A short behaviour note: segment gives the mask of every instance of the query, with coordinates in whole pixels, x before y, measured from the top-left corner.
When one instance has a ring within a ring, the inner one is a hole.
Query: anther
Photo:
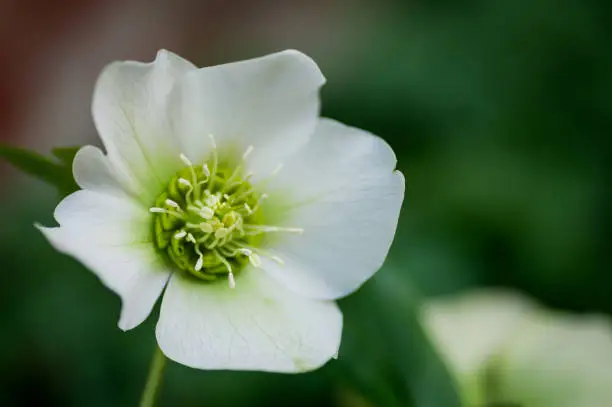
[[[277,263],[282,266],[286,265],[285,264],[285,263],[280,257],[276,256],[269,256],[271,260],[275,261]]]
[[[179,213],[168,210],[163,208],[155,207],[151,207],[150,209],[149,207],[149,212],[154,213],[162,213],[177,217],[177,218],[182,219],[184,219],[184,217]]]
[[[272,171],[270,175],[273,176],[277,175],[283,167],[285,165],[281,163],[279,164],[278,164],[276,168]]]
[[[238,248],[238,252],[246,256],[251,256],[252,252],[252,250],[244,248],[240,248],[239,250]]]
[[[199,271],[202,269],[203,265],[203,254],[199,248],[195,241],[194,242],[194,246],[195,250],[198,255],[198,259],[194,267],[195,271]]]
[[[280,227],[264,225],[255,225],[245,224],[243,228],[248,229],[255,231],[266,233],[267,232],[281,232],[296,233],[300,234],[304,233],[304,229],[302,228]]]
[[[219,228],[215,233],[215,238],[218,239],[222,239],[226,237],[229,232],[230,231],[226,228]]]
[[[209,220],[213,218],[214,216],[214,210],[209,207],[204,207],[199,211],[199,215],[203,218]]]
[[[257,254],[253,253],[249,256],[249,261],[254,267],[259,268],[261,265],[261,259]]]
[[[174,201],[170,199],[166,199],[165,202],[167,205],[179,210],[181,209],[179,205]]]
[[[208,195],[206,199],[206,204],[209,206],[214,206],[218,204],[219,202],[219,198],[215,195]]]
[[[189,181],[183,178],[179,178],[178,181],[181,184],[186,186],[191,187],[192,185]]]
[[[187,235],[187,232],[184,230],[182,230],[174,234],[174,238],[178,240],[182,239],[183,238]]]
[[[213,232],[214,230],[213,226],[211,224],[204,222],[203,222],[199,224],[199,226],[202,231],[203,232],[208,234]]]
[[[208,135],[211,141],[211,142],[213,149],[216,149],[217,146],[213,134],[210,134]]]
[[[191,167],[193,165],[191,161],[185,155],[181,153],[180,156],[180,158],[186,165]]]
[[[251,154],[254,149],[254,147],[252,145],[248,146],[248,147],[244,153],[242,157],[244,161],[250,154]]]
[[[236,285],[233,272],[230,271],[228,275],[228,284],[230,288],[230,289],[234,289],[236,286]]]
[[[208,177],[210,177],[210,170],[207,164],[205,162],[202,166],[203,173]]]
[[[187,236],[186,240],[189,242],[194,243],[195,245],[196,241],[196,240],[194,236],[190,233],[188,233]]]
[[[268,195],[264,193],[260,196],[255,205],[253,208],[247,208],[250,210],[249,213],[250,214],[251,214],[257,211],[259,208],[262,202],[268,198]]]
[[[196,271],[200,271],[202,269],[203,263],[203,256],[200,255],[197,260],[194,268]]]

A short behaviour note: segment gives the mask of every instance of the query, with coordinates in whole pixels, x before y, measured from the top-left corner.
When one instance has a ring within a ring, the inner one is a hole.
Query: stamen
[[[184,230],[180,230],[180,231],[175,234],[174,233],[174,238],[178,240],[182,239],[183,238],[187,235],[187,232]]]
[[[170,199],[166,199],[165,202],[167,205],[179,210],[180,211],[182,210],[179,205],[179,204],[174,201]]]
[[[257,185],[258,189],[262,188],[263,186],[269,182],[272,178],[278,174],[283,167],[283,164],[278,164],[276,168],[266,177],[258,181],[255,185]],[[237,201],[244,198],[246,196],[253,192],[254,188],[253,189],[253,185],[250,185],[248,189],[240,194],[234,198]]]
[[[210,134],[208,135],[211,140],[211,142],[213,149],[216,149],[217,147],[214,136],[212,135],[214,134]]]
[[[186,240],[189,242],[194,243],[195,245],[196,241],[196,240],[194,236],[190,233],[188,233],[187,236]]]
[[[193,229],[196,231],[204,233],[207,239],[209,235],[213,233],[214,229],[213,225],[207,222],[203,222],[198,224],[190,223],[185,223],[187,224],[185,226],[189,229]],[[198,242],[202,242],[201,238]]]
[[[180,158],[183,162],[186,165],[190,167],[193,165],[191,161],[187,158],[187,156],[182,153],[180,154]]]
[[[199,226],[202,231],[203,232],[209,234],[209,233],[213,233],[214,229],[212,225],[208,223],[204,222],[203,222],[199,224]]]
[[[260,188],[261,188],[270,181],[273,177],[277,175],[283,167],[285,165],[281,164],[278,164],[276,168],[266,177],[263,179],[258,181],[255,185],[257,185],[259,189]],[[247,190],[243,192],[235,198],[235,200],[239,200],[244,198],[246,196],[253,192],[254,189],[252,184]]]
[[[216,149],[217,148],[215,140],[213,135],[209,133],[209,135],[213,149],[213,167],[210,178],[210,181],[207,188],[208,191],[212,191],[214,183],[217,170],[218,162],[218,157]]]
[[[194,268],[196,271],[200,271],[202,269],[203,263],[203,257],[201,256],[199,256]]]
[[[210,207],[216,206],[219,202],[219,197],[216,195],[208,195],[206,199],[206,204]]]
[[[262,233],[273,232],[279,232],[296,233],[300,234],[304,233],[304,229],[302,228],[281,227],[265,225],[259,225],[245,224],[242,226],[246,229],[249,229],[253,231],[257,231]]]
[[[182,214],[171,211],[164,208],[154,207],[152,207],[148,210],[152,213],[162,213],[174,216],[182,220],[184,220],[184,218]]]
[[[196,184],[198,189],[198,191],[200,187],[208,182],[209,182],[209,178],[207,178],[205,179],[201,181],[200,181]]]
[[[219,228],[215,233],[215,238],[218,239],[222,239],[226,237],[229,232],[230,231],[226,228]]]
[[[203,237],[199,238],[197,242],[199,244],[203,244],[206,248],[205,242],[210,238],[211,234],[205,234]]]
[[[284,266],[285,264],[285,263],[280,257],[271,255],[273,256],[268,256],[269,258],[279,264],[279,265]]]
[[[242,155],[242,160],[234,169],[231,174],[227,179],[224,186],[221,191],[222,193],[226,191],[235,186],[233,183],[234,178],[239,174],[246,159],[252,152],[254,148],[251,144]],[[241,181],[236,185],[239,185],[245,181]]]
[[[254,149],[254,148],[251,144],[246,150],[242,157],[244,161],[250,154],[251,154]]]
[[[199,196],[199,190],[197,176],[194,169],[193,170],[193,165],[191,161],[187,158],[187,156],[182,153],[180,155],[181,160],[186,164],[190,171],[192,179],[192,183],[195,184],[196,197]]]
[[[198,260],[197,260],[194,268],[196,271],[200,271],[202,269],[203,263],[203,254],[199,248],[197,244],[196,245],[194,241],[194,246],[195,250],[198,255]]]
[[[230,288],[235,288],[235,281],[231,265],[229,263],[219,252],[218,250],[214,250],[214,252],[219,259],[225,266],[228,270],[228,280]]]
[[[257,254],[253,253],[249,256],[248,255],[250,263],[255,267],[258,268],[261,266],[261,259]]]
[[[235,257],[239,254],[242,254],[239,249],[233,249],[235,250],[230,249],[228,245],[224,245],[226,246],[219,246],[218,245],[217,250],[227,258],[228,257]]]
[[[209,220],[213,218],[215,213],[214,210],[209,207],[204,207],[198,212],[201,217],[205,219]]]
[[[285,265],[284,261],[279,257],[274,255],[271,253],[265,250],[253,247],[249,245],[242,243],[233,241],[228,244],[233,247],[237,247],[240,252],[245,255],[248,256],[251,261],[250,257],[254,254],[251,253],[256,252],[263,256],[264,256],[274,261],[283,267]],[[261,260],[259,258],[259,264],[261,264]]]
[[[211,250],[217,246],[219,242],[220,238],[219,240],[216,236],[215,238],[209,245],[205,245],[206,248],[210,250]]]
[[[181,177],[181,178],[178,179],[179,184],[186,186],[189,188],[185,196],[185,200],[188,204],[191,200],[191,196],[194,190],[194,188],[191,182],[188,181],[188,180]]]
[[[208,177],[210,177],[210,173],[211,174],[208,166],[207,163],[204,163],[202,166],[203,173]]]
[[[264,193],[260,196],[255,205],[252,209],[250,208],[249,207],[250,211],[249,215],[257,211],[261,205],[262,202],[268,198],[268,195]],[[246,203],[245,204],[246,206]]]
[[[276,168],[272,171],[270,175],[273,176],[277,175],[284,166],[284,164],[280,163],[279,163]]]

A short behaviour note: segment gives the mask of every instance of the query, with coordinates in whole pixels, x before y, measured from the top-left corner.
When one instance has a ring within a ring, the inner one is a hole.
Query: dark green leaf
[[[0,144],[0,157],[8,161],[11,165],[24,172],[56,187],[63,197],[79,189],[72,175],[72,162],[78,148],[74,147],[68,148],[58,148],[53,150],[53,154],[57,159],[45,157],[35,152],[21,148]]]
[[[80,146],[74,146],[72,147],[56,147],[52,149],[52,154],[58,159],[59,159],[64,166],[71,168],[76,154],[80,148]]]
[[[339,360],[336,366],[340,377],[347,381],[348,386],[360,393],[376,406],[383,407],[407,406],[416,407],[460,407],[461,405],[449,373],[425,334],[418,317],[419,300],[412,287],[393,274],[391,270],[387,269],[382,271],[356,294],[343,301],[341,305],[344,312],[345,328]]]

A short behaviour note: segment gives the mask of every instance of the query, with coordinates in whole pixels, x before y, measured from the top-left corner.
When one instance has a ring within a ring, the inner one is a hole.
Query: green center
[[[261,212],[257,210],[261,201],[267,197],[255,193],[247,175],[242,174],[240,166],[234,168],[218,166],[215,158],[211,169],[207,164],[200,165],[189,165],[174,176],[165,191],[159,195],[151,211],[153,215],[153,228],[156,247],[166,255],[170,262],[180,270],[203,281],[214,281],[220,278],[228,278],[231,287],[234,283],[234,275],[242,270],[246,264],[250,262],[257,267],[261,262],[254,245],[262,232]],[[185,163],[191,164],[185,157]]]

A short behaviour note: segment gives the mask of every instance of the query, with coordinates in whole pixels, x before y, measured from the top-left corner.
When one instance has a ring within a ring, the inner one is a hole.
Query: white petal
[[[94,92],[92,110],[94,121],[116,174],[124,185],[136,186],[144,200],[152,201],[165,186],[169,178],[181,165],[179,157],[181,147],[172,133],[168,113],[169,96],[176,80],[195,68],[192,64],[169,52],[161,50],[153,63],[143,63],[131,61],[111,63],[104,69],[99,78]]]
[[[173,275],[164,294],[156,335],[160,348],[172,360],[191,367],[205,369],[254,370],[276,372],[303,372],[317,368],[337,354],[341,336],[342,316],[335,303],[309,300],[295,294],[281,286],[258,269],[245,269],[236,279],[236,288],[230,289],[226,281],[210,284],[195,282],[178,274]]]
[[[126,183],[131,180],[122,179],[115,173],[114,169],[107,156],[105,156],[99,148],[92,146],[84,146],[79,150],[75,156],[73,164],[73,174],[76,182],[81,188],[120,197],[125,196],[126,193],[133,196],[137,196],[138,186]]]
[[[266,223],[305,229],[302,235],[277,234],[261,243],[285,262],[284,266],[264,258],[264,269],[295,291],[312,298],[331,299],[346,295],[354,291],[377,271],[383,263],[393,239],[404,194],[404,179],[401,173],[393,171],[396,161],[393,152],[383,140],[366,132],[329,120],[321,120],[309,143],[294,156],[267,188],[270,196],[268,205],[264,207]]]
[[[459,392],[465,406],[487,406],[484,375],[488,366],[493,362],[497,361],[499,356],[510,343],[511,338],[522,331],[522,327],[528,314],[537,309],[537,305],[519,294],[504,291],[489,290],[465,294],[454,297],[430,300],[420,309],[423,325],[430,339],[447,363],[446,364],[460,385]]]
[[[248,161],[248,168],[258,176],[264,176],[285,160],[297,149],[305,143],[316,125],[319,109],[318,90],[325,80],[316,64],[307,56],[299,52],[290,50],[250,60],[204,68],[185,75],[180,82],[180,97],[176,103],[175,130],[182,138],[184,152],[195,162],[199,162],[207,157],[211,150],[210,133],[214,136],[216,143],[225,157],[232,155],[238,158],[251,145],[255,148]]]
[[[434,299],[427,302],[422,309],[423,325],[427,330],[432,340],[443,355],[449,362],[450,366],[461,375],[466,374],[479,374],[485,363],[493,356],[497,355],[501,351],[509,337],[523,324],[527,314],[536,309],[536,305],[520,295],[508,292],[492,291],[477,292],[445,299]]]
[[[155,252],[151,234],[150,217],[146,210],[129,199],[116,197],[82,189],[66,197],[56,208],[55,217],[60,226],[53,228],[39,227],[55,248],[61,252],[73,256],[96,274],[104,284],[119,295],[123,301],[119,327],[124,330],[130,329],[140,324],[149,314],[167,281],[169,274],[163,262]]]
[[[608,317],[598,316],[572,316],[559,313],[542,313],[527,322],[514,336],[500,364],[502,371],[499,384],[501,401],[513,401],[529,407],[602,407],[610,405],[612,398],[612,370],[612,323]]]

